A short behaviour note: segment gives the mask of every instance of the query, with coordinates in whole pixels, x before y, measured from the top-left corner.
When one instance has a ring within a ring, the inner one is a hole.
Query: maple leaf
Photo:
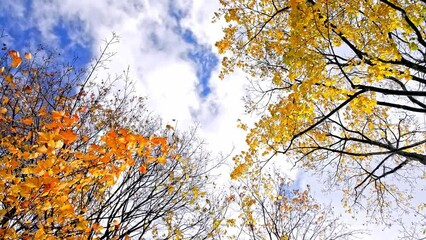
[[[52,118],[55,120],[60,120],[65,116],[65,112],[63,111],[57,111],[53,110],[52,113]]]
[[[78,137],[78,135],[73,132],[74,131],[67,129],[69,130],[61,131],[60,134],[61,136],[64,141],[67,145],[75,141]]]
[[[27,118],[20,121],[26,125],[31,125],[33,123],[33,119],[31,118]]]
[[[19,67],[22,62],[22,59],[20,57],[19,52],[18,52],[14,50],[9,50],[11,51],[8,51],[9,56],[13,59],[12,60],[11,66],[15,68]]]

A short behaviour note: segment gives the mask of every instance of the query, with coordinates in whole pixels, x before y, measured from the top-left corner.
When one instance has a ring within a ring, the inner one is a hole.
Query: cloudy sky
[[[120,38],[119,43],[113,45],[110,50],[117,53],[109,65],[108,73],[120,73],[129,68],[131,78],[136,81],[138,94],[148,97],[149,110],[161,116],[166,124],[176,118],[179,129],[183,129],[196,123],[200,124],[200,135],[207,139],[211,151],[229,153],[234,147],[236,152],[244,146],[244,133],[236,127],[238,118],[251,118],[244,115],[243,97],[245,79],[243,74],[238,72],[221,81],[218,76],[221,61],[213,44],[222,37],[221,22],[212,23],[213,12],[220,6],[216,0],[122,0],[118,1],[106,0],[79,1],[75,0],[28,0],[4,1],[0,4],[0,26],[8,36],[3,39],[9,47],[23,51],[36,48],[40,43],[58,50],[66,57],[80,56],[78,63],[82,66],[89,64],[91,59],[97,56],[106,39],[110,39],[114,31]],[[383,227],[373,227],[374,231],[370,239],[385,239],[386,235],[392,239],[394,232],[388,230],[382,232]],[[325,196],[318,192],[324,202],[328,202],[338,193]],[[306,177],[302,182],[316,186],[315,181]],[[351,221],[356,226],[362,226],[362,220],[357,222]]]
[[[120,42],[112,46],[109,50],[117,53],[109,65],[108,73],[120,73],[129,68],[131,78],[136,81],[138,94],[148,97],[150,110],[162,116],[165,122],[176,119],[180,128],[184,128],[196,122],[201,124],[202,130],[215,149],[220,149],[225,153],[244,138],[228,138],[232,136],[243,136],[236,127],[236,120],[243,111],[242,95],[244,78],[230,77],[225,81],[217,79],[220,61],[213,43],[222,37],[220,24],[212,24],[213,13],[219,6],[218,1],[168,0],[82,1],[69,0],[59,1],[35,0],[33,1],[5,1],[0,6],[0,24],[8,36],[6,40],[8,47],[17,49],[34,48],[40,43],[63,52],[63,56],[80,56],[79,64],[84,65],[89,63],[92,58],[97,56],[105,41],[111,38],[113,32],[120,36]],[[229,136],[224,138],[223,133]]]

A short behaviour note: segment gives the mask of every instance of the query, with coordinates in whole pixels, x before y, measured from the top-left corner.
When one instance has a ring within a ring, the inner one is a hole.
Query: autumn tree
[[[263,155],[265,162],[277,155],[284,154],[286,160],[298,167],[310,169],[324,177],[325,182],[332,186],[338,184],[345,194],[343,204],[348,207],[362,206],[373,219],[385,220],[392,217],[393,207],[416,210],[424,223],[424,201],[410,205],[415,194],[424,191],[426,156],[425,151],[426,75],[426,2],[406,0],[355,1],[315,0],[264,0],[260,1],[244,0],[221,0],[222,8],[216,15],[225,19],[228,25],[224,30],[225,37],[216,44],[220,53],[224,54],[222,77],[239,67],[250,75],[252,86],[246,99],[248,111],[262,110],[263,114],[258,122],[248,130],[247,139],[250,150],[236,158],[236,167],[232,175],[237,178],[250,169],[258,155]]]
[[[89,68],[76,69],[72,62],[68,64],[61,64],[57,54],[46,49],[21,55],[17,50],[5,50],[0,60],[1,69],[0,108],[0,238],[5,239],[128,239],[132,237],[151,236],[182,238],[189,236],[214,236],[213,217],[218,206],[206,205],[209,165],[208,161],[212,159],[203,148],[200,140],[196,140],[195,132],[179,133],[169,126],[163,130],[159,119],[147,117],[144,99],[134,94],[133,86],[127,75],[100,77],[112,55],[107,48],[118,40],[114,35]]]
[[[364,231],[352,229],[338,218],[333,216],[333,209],[329,206],[323,206],[317,203],[310,194],[310,187],[294,186],[294,182],[285,177],[277,171],[271,171],[267,173],[261,173],[253,171],[248,174],[240,181],[241,185],[235,186],[231,188],[232,194],[228,198],[229,201],[235,203],[237,206],[238,217],[227,219],[227,225],[236,228],[230,236],[230,239],[266,239],[289,240],[296,239],[300,240],[309,239],[351,239],[361,236]],[[255,167],[259,170],[259,165]]]

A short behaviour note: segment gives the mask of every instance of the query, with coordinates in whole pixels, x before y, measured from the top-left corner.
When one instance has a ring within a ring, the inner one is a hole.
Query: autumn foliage
[[[352,229],[337,217],[333,216],[333,207],[322,205],[315,200],[312,195],[310,190],[310,186],[300,186],[279,172],[279,170],[260,171],[260,165],[254,166],[257,171],[252,171],[239,180],[240,185],[235,185],[231,187],[231,193],[228,200],[236,205],[237,213],[228,219],[225,224],[230,228],[238,229],[239,230],[229,231],[228,239],[275,239],[280,240],[303,239],[355,239],[363,234],[363,231]]]
[[[222,9],[216,14],[227,22],[223,39],[216,43],[219,53],[224,54],[222,77],[239,67],[248,73],[252,88],[246,98],[248,112],[261,112],[260,120],[252,127],[241,124],[242,128],[247,129],[247,142],[250,148],[235,158],[236,166],[231,176],[236,179],[244,176],[257,161],[265,162],[282,153],[288,161],[295,166],[311,170],[321,176],[332,187],[338,186],[344,193],[343,204],[349,211],[360,205],[373,220],[384,221],[392,225],[396,211],[415,213],[410,218],[419,220],[419,228],[413,232],[425,232],[424,200],[412,201],[415,195],[424,193],[425,168],[426,163],[425,146],[425,104],[426,2],[403,0],[357,1],[301,0],[268,1],[234,0],[221,0]]]
[[[123,113],[116,111],[121,99],[113,96],[105,103],[108,90],[106,83],[95,91],[89,80],[90,72],[79,72],[69,67],[60,67],[51,62],[51,55],[34,60],[30,53],[25,53],[22,60],[18,51],[11,50],[1,58],[0,123],[0,239],[83,239],[94,238],[103,231],[102,223],[89,218],[91,212],[105,201],[107,196],[105,192],[113,186],[124,172],[135,164],[135,158],[145,160],[138,165],[140,173],[145,173],[150,164],[165,164],[169,147],[166,138],[137,134],[115,121],[114,116]],[[92,70],[101,62],[97,60]]]

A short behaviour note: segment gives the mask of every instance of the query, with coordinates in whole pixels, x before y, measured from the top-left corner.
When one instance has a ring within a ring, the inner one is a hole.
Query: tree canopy
[[[221,0],[222,7],[216,16],[226,19],[225,37],[216,44],[220,53],[224,54],[222,77],[240,67],[250,75],[251,87],[246,99],[248,111],[264,110],[259,121],[248,129],[247,140],[250,149],[236,158],[236,166],[232,174],[232,178],[238,178],[251,169],[254,162],[267,161],[276,155],[284,154],[286,160],[299,167],[310,169],[319,174],[332,186],[338,184],[345,194],[343,204],[349,208],[355,205],[364,207],[371,218],[383,220],[392,218],[393,207],[409,208],[420,214],[424,226],[424,201],[411,205],[413,196],[424,190],[425,177],[426,153],[426,125],[424,117],[426,112],[426,2],[406,0],[355,1],[317,0],[286,0],[282,1],[268,0],[257,1],[247,0]]]

